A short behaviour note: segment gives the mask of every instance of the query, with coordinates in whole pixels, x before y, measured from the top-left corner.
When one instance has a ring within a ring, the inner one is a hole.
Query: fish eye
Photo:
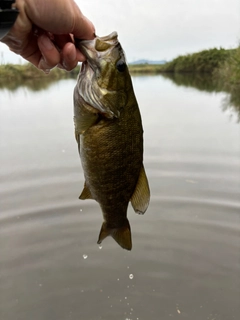
[[[120,72],[124,72],[126,68],[126,64],[125,61],[121,60],[119,60],[116,64],[117,70]]]

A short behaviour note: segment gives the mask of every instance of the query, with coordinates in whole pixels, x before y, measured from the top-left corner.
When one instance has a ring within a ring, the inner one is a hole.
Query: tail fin
[[[131,231],[129,222],[127,217],[123,226],[119,228],[108,228],[107,223],[105,222],[103,222],[102,227],[100,232],[98,242],[96,243],[100,244],[107,236],[111,235],[116,242],[123,248],[127,250],[131,250],[132,248]]]

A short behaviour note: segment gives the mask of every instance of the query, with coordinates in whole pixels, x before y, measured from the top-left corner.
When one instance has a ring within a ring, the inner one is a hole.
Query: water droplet
[[[119,279],[118,277],[117,281],[121,280]]]
[[[134,277],[133,273],[132,275],[131,273],[129,276],[130,279],[133,279]]]
[[[81,212],[84,210],[80,209],[80,213]]]
[[[83,258],[86,259],[88,258],[88,255],[84,254],[83,253]]]
[[[39,287],[42,287],[42,284],[39,284]]]
[[[127,297],[124,298],[127,299]]]
[[[99,249],[101,250],[102,249],[102,245],[99,245]]]

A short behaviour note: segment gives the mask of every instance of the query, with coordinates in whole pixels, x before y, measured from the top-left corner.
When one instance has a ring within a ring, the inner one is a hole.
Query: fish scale
[[[94,199],[100,204],[104,220],[99,236],[98,243],[108,236],[112,236],[120,246],[131,251],[132,243],[130,226],[127,216],[127,209],[130,201],[136,213],[144,213],[149,205],[150,193],[148,183],[143,164],[143,131],[140,113],[122,48],[118,41],[116,32],[106,37],[97,37],[93,40],[80,41],[78,46],[87,59],[79,75],[77,84],[74,91],[74,113],[75,133],[85,178],[84,188],[79,199]]]

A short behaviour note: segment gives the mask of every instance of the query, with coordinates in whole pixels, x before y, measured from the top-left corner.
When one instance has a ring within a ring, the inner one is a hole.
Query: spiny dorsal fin
[[[136,187],[133,194],[131,198],[131,202],[132,206],[136,213],[140,214],[144,214],[148,207],[150,199],[150,193],[149,186],[147,178],[145,171],[144,166],[142,165]]]
[[[131,231],[129,222],[127,218],[126,219],[124,225],[119,228],[108,228],[106,222],[103,222],[99,236],[98,242],[96,243],[100,244],[107,236],[111,235],[116,242],[123,248],[127,250],[131,250],[132,248]]]
[[[80,196],[79,195],[79,199],[84,200],[89,199],[93,199],[90,189],[87,187],[86,182],[84,183],[84,187],[82,192]]]

